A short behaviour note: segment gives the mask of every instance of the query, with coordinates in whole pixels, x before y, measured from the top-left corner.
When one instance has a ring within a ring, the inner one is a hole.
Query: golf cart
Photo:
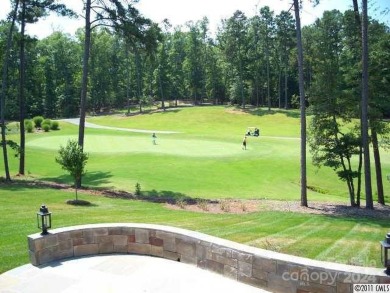
[[[253,136],[258,137],[260,135],[260,131],[259,128],[255,127],[248,127],[246,133],[247,136]]]

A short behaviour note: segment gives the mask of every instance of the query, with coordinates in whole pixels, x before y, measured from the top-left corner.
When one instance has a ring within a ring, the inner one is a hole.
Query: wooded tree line
[[[23,22],[19,21],[20,28],[7,21],[0,22],[0,49],[6,53],[10,28],[13,33],[9,54],[1,54],[1,64],[7,64],[7,70],[1,81],[7,81],[5,105],[1,107],[7,120],[16,120],[22,116],[26,118],[42,115],[49,118],[72,117],[80,115],[80,94],[84,78],[88,77],[88,87],[85,91],[87,112],[95,113],[114,108],[127,108],[129,113],[132,106],[137,105],[140,111],[146,105],[158,100],[164,110],[168,101],[174,104],[183,99],[190,100],[194,105],[203,103],[222,104],[227,103],[238,104],[244,108],[248,105],[285,108],[300,107],[299,99],[296,24],[290,12],[284,11],[277,15],[268,7],[261,8],[255,16],[249,18],[239,10],[229,18],[222,20],[218,31],[212,36],[209,29],[207,17],[197,22],[189,22],[183,27],[172,28],[168,21],[157,25],[139,15],[137,10],[130,6],[126,11],[115,1],[111,1],[117,10],[103,7],[103,13],[96,15],[101,25],[90,29],[82,28],[73,35],[56,32],[41,41],[24,35]],[[341,179],[347,182],[352,205],[360,205],[362,150],[360,127],[351,127],[353,119],[361,118],[359,103],[361,98],[362,46],[360,17],[356,10],[343,13],[335,10],[325,12],[322,18],[301,30],[304,53],[304,72],[307,108],[313,115],[309,140],[315,163],[319,165],[327,165],[335,169]],[[369,19],[369,44],[370,126],[373,144],[380,170],[379,144],[377,136],[386,138],[389,126],[382,120],[390,115],[389,81],[390,77],[390,30],[386,25]],[[90,32],[90,48],[88,52],[89,75],[84,73],[85,45],[88,38]],[[45,7],[68,16],[73,14],[58,5]],[[31,8],[44,1],[48,4],[54,1],[29,0],[21,3],[29,3]],[[18,17],[32,23],[40,17],[32,14],[30,20],[26,15]],[[359,167],[355,170],[351,161],[353,156],[359,156]],[[104,22],[107,15],[117,21],[110,24]],[[23,79],[23,95],[21,95],[20,79]],[[121,13],[127,18],[127,22],[120,20]]]
[[[104,109],[121,108],[136,104],[142,106],[151,102],[184,99],[190,100],[195,104],[206,102],[217,104],[226,103],[285,108],[298,107],[298,91],[295,22],[291,13],[285,11],[276,15],[267,7],[263,7],[256,16],[248,18],[241,11],[236,11],[233,16],[222,21],[219,29],[214,37],[210,36],[207,17],[197,22],[188,22],[186,27],[166,28],[169,23],[162,24],[163,29],[156,26],[153,40],[148,40],[150,47],[144,44],[130,43],[121,35],[102,27],[92,30],[87,111],[96,112]],[[79,103],[84,35],[81,28],[74,36],[57,32],[42,40],[26,37],[26,116],[43,115],[50,118],[73,117],[79,114]],[[337,11],[327,11],[319,21],[302,29],[305,64],[305,80],[308,91],[314,86],[321,61],[327,54],[333,57],[343,52],[342,64],[331,64],[331,68],[341,70],[347,74],[345,82],[346,89],[357,89],[358,55],[353,52],[359,49],[353,10],[343,14]],[[372,78],[372,90],[387,92],[380,84],[386,77],[382,71],[373,66],[385,66],[389,34],[389,27],[370,19],[371,72],[376,74],[376,79]],[[10,66],[8,72],[8,87],[5,111],[6,119],[17,119],[19,111],[18,96],[19,32],[16,26]],[[9,23],[2,21],[0,27],[0,48],[4,52],[6,44]],[[335,48],[322,46],[324,41],[333,36],[337,38]],[[382,100],[382,109],[386,115],[390,115],[390,104]],[[333,90],[329,81],[328,93]]]
[[[217,104],[226,103],[285,108],[298,107],[298,91],[295,25],[293,16],[285,11],[276,16],[268,7],[263,7],[256,16],[249,18],[237,10],[232,17],[222,20],[220,28],[214,37],[210,36],[207,18],[197,22],[189,22],[185,27],[167,28],[168,22],[156,28],[149,45],[130,43],[121,35],[102,27],[92,30],[90,57],[90,69],[87,104],[87,111],[96,112],[107,109],[127,107],[136,104],[140,106],[156,101],[175,101],[179,99],[191,100],[195,104],[206,102]],[[57,32],[42,40],[26,37],[26,117],[42,115],[49,118],[72,117],[79,115],[79,97],[81,80],[84,34],[81,28],[74,36]],[[343,14],[337,11],[329,11],[312,25],[303,28],[302,33],[304,50],[305,80],[308,96],[307,103],[311,105],[310,96],[317,92],[332,95],[336,89],[331,82],[342,80],[331,71],[323,89],[318,87],[320,74],[325,74],[321,66],[343,74],[345,90],[356,91],[360,60],[356,51],[360,48],[353,11],[347,11]],[[387,95],[383,85],[388,75],[384,62],[388,60],[389,27],[371,19],[370,24],[371,70],[373,74],[370,88],[380,95]],[[5,113],[6,120],[16,120],[19,114],[18,97],[19,31],[16,26],[8,77],[8,86]],[[0,48],[4,53],[9,25],[2,20],[0,28]],[[378,97],[382,113],[390,115],[390,103]],[[330,64],[337,57],[341,62]],[[329,44],[330,38],[336,38]]]

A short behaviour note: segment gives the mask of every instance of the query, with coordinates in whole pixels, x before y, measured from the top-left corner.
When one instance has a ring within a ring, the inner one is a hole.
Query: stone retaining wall
[[[91,255],[118,253],[149,255],[195,265],[200,268],[215,272],[235,280],[273,292],[292,293],[320,292],[333,293],[353,293],[352,284],[361,283],[390,283],[390,277],[385,275],[382,269],[359,267],[312,260],[255,248],[204,234],[187,230],[165,226],[143,224],[118,223],[114,224],[100,224],[76,226],[51,230],[49,235],[32,234],[28,236],[29,253],[31,263],[37,266],[61,259]]]

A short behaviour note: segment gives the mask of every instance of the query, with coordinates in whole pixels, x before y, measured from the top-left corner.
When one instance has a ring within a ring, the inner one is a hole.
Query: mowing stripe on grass
[[[296,243],[301,241],[306,238],[314,234],[324,230],[329,227],[330,223],[322,223],[318,226],[317,220],[312,218],[307,220],[299,225],[294,225],[282,230],[272,234],[268,234],[267,236],[256,239],[247,243],[249,245],[259,247],[263,247],[264,241],[271,241],[276,243],[280,250],[284,248],[284,247],[291,246]],[[306,228],[310,225],[311,229]]]
[[[356,265],[369,264],[372,266],[381,266],[376,260],[380,252],[379,245],[371,240],[380,239],[380,235],[378,235],[378,231],[368,231],[364,232],[365,229],[370,230],[367,226],[357,223],[341,238],[336,241],[325,250],[316,257],[314,258],[321,260],[331,260]],[[362,230],[364,234],[362,236]]]
[[[237,241],[238,239],[245,244],[257,247],[263,247],[263,243],[267,235],[273,235],[290,228],[292,224],[288,220],[288,216],[279,217],[275,217],[275,214],[272,212],[263,212],[262,215],[262,221],[259,223],[257,219],[253,219],[248,221],[240,221],[230,226],[232,229],[226,230],[222,233],[219,233],[221,237],[228,238]],[[253,217],[256,214],[252,214]],[[256,223],[255,225],[252,223]]]
[[[345,251],[349,249],[349,247],[345,244],[350,241],[349,236],[353,234],[360,228],[360,223],[356,223],[346,234],[344,234],[342,238],[340,238],[336,241],[324,251],[317,256],[318,259],[322,259],[325,257],[329,256],[334,255],[334,251],[337,251],[337,254],[339,254],[343,251]]]

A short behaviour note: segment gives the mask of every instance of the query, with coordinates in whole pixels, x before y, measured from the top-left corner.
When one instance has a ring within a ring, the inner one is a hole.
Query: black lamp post
[[[47,235],[48,233],[47,229],[51,228],[51,213],[45,205],[42,205],[40,208],[39,212],[37,212],[37,220],[38,228],[41,229],[42,229],[42,231],[41,235]]]
[[[390,252],[389,254],[390,248],[390,233],[387,233],[386,238],[386,239],[380,242],[381,244],[381,259],[382,263],[386,268],[385,273],[388,275],[390,275]]]

